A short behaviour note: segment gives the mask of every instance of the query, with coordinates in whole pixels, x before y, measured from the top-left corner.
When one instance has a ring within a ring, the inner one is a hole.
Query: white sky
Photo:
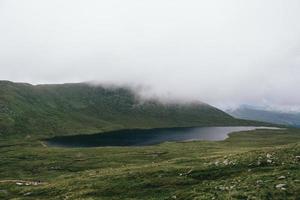
[[[241,104],[250,104],[269,105],[287,109],[300,108],[300,0],[294,0],[191,0],[111,0],[107,1],[97,0],[0,0],[0,79],[34,83],[53,83],[91,81],[141,85],[145,86],[142,94],[149,96],[155,95],[165,99],[199,100],[225,108]]]

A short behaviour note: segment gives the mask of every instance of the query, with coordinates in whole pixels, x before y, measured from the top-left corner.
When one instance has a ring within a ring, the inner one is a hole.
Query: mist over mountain
[[[202,101],[218,107],[225,108],[246,104],[260,105],[265,104],[280,108],[299,110],[300,97],[296,91],[300,83],[300,56],[299,52],[300,44],[300,0],[254,0],[242,2],[238,0],[182,1],[154,1],[142,2],[133,0],[125,1],[118,0],[104,1],[89,0],[88,2],[69,0],[38,1],[34,0],[21,1],[9,0],[1,0],[0,5],[0,79],[37,84],[94,81],[101,83],[112,83],[120,85],[140,85],[145,88],[141,92],[143,96],[182,101]]]
[[[226,110],[227,112],[233,116],[238,118],[250,120],[254,120],[266,122],[291,126],[300,127],[300,112],[291,112],[285,111],[273,110],[268,107],[260,106],[262,107],[256,106],[243,105],[243,106],[238,107],[240,108]]]
[[[241,120],[236,119],[216,108],[204,103],[195,102],[193,103],[171,103],[161,102],[155,99],[147,100],[139,98],[134,91],[129,88],[123,87],[95,86],[85,83],[65,84],[43,85],[34,85],[23,83],[15,83],[7,81],[0,81],[0,128],[2,136],[13,134],[14,135],[36,135],[40,137],[45,137],[51,135],[60,135],[82,133],[92,133],[119,129],[142,128],[177,127],[206,126],[239,125],[261,125],[259,123]]]
[[[300,0],[106,0],[0,0],[0,200],[13,199],[35,200],[39,199],[126,200],[199,199],[203,200],[242,199],[300,199],[300,49]]]

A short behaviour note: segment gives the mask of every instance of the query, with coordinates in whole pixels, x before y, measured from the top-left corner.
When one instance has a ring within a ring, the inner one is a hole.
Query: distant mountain
[[[164,104],[155,100],[139,101],[135,94],[131,89],[125,88],[109,88],[98,86],[93,86],[85,83],[42,85],[34,85],[23,83],[15,83],[7,81],[0,81],[0,135],[16,134],[45,136],[54,135],[85,133],[91,133],[117,129],[140,128],[175,127],[198,126],[223,125],[246,124],[251,122],[242,121],[235,119],[229,115],[222,111],[209,105],[200,103],[186,104]]]
[[[298,127],[300,127],[300,113],[294,113],[275,111],[269,110],[262,108],[264,107],[246,106],[242,106],[236,109],[228,110],[227,109],[227,113],[228,113],[235,117],[248,120],[255,120],[259,121],[272,123],[286,125]]]

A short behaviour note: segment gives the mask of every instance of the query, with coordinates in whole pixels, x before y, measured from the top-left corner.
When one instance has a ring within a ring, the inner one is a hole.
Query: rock
[[[172,199],[177,199],[177,197],[178,196],[174,195],[173,194]]]
[[[31,192],[28,192],[24,194],[24,196],[28,196],[32,194]]]
[[[187,175],[191,174],[193,171],[191,168],[186,174]]]
[[[20,186],[24,184],[20,182],[15,182],[17,183],[15,184]]]
[[[229,161],[227,159],[223,161],[224,166],[225,165],[228,165],[229,163]]]
[[[258,184],[262,184],[264,182],[261,180],[257,180],[256,183]]]
[[[296,156],[296,160],[300,161],[300,156]]]
[[[219,189],[223,191],[226,190],[226,187],[222,186],[220,186]]]
[[[273,161],[269,159],[268,158],[267,163],[270,163],[270,165]]]
[[[275,186],[277,189],[281,189],[285,187],[287,185],[285,184],[279,184]]]
[[[266,156],[267,158],[271,158],[272,156],[272,155],[268,153]]]
[[[260,166],[261,165],[261,161],[257,161],[257,165]]]
[[[285,179],[287,177],[283,176],[278,177],[279,180]]]
[[[59,170],[63,168],[59,166],[58,166],[51,166],[50,169],[53,170]]]

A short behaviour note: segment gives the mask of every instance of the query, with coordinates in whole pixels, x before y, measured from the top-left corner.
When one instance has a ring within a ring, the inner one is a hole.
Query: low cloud
[[[130,85],[138,89],[139,93],[146,98],[158,97],[170,101],[203,101],[224,108],[232,107],[242,104],[268,105],[284,109],[299,109],[300,96],[298,93],[300,82],[299,76],[300,72],[300,2],[296,0],[285,1],[281,0],[261,0],[241,1],[237,0],[187,1],[137,1],[133,0],[125,1],[114,0],[105,2],[93,0],[85,1],[58,0],[50,1],[30,0],[26,1],[2,0],[0,4],[0,79],[35,83],[52,83],[92,81],[105,84]]]

